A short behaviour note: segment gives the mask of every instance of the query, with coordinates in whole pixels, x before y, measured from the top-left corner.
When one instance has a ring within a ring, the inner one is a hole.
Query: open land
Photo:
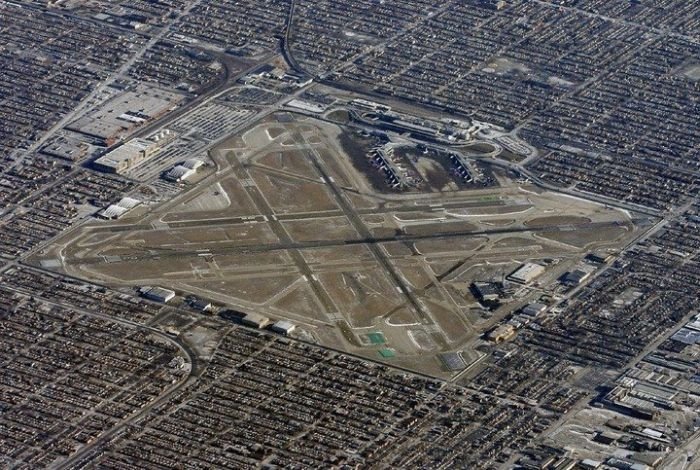
[[[346,155],[343,144],[353,132],[323,121],[298,117],[283,123],[271,118],[240,133],[244,147],[228,148],[233,136],[211,151],[224,163],[205,181],[162,205],[156,205],[127,227],[116,223],[87,223],[57,240],[37,261],[55,260],[62,273],[96,279],[116,287],[158,284],[185,295],[194,294],[237,309],[292,320],[315,341],[382,360],[375,345],[356,346],[368,330],[382,333],[395,355],[385,360],[410,362],[413,357],[472,349],[482,334],[517,307],[540,297],[546,282],[520,289],[516,298],[475,322],[473,311],[484,308],[474,299],[464,296],[471,283],[502,279],[522,263],[552,259],[543,278],[555,280],[576,264],[592,249],[618,249],[640,233],[634,216],[614,208],[549,192],[530,191],[528,185],[505,179],[496,187],[466,189],[457,184],[419,193],[392,192],[358,161],[367,157]],[[439,363],[414,362],[416,371],[450,377]],[[441,173],[440,181],[455,180],[446,154],[433,171]],[[477,267],[491,265],[501,267],[488,273]],[[359,206],[349,196],[362,197]],[[450,266],[446,273],[435,265]],[[110,225],[120,226],[118,233],[110,229]]]

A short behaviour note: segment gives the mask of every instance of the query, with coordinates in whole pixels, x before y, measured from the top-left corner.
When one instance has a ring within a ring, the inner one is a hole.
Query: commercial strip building
[[[99,170],[111,173],[122,174],[128,170],[137,166],[158,153],[167,145],[177,138],[177,134],[170,130],[165,129],[146,139],[133,139],[118,147],[99,158],[94,162],[94,166]]]

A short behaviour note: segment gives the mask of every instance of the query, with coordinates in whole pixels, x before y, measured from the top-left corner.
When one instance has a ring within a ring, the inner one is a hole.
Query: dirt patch
[[[629,232],[622,226],[619,227],[606,227],[587,230],[549,231],[536,234],[541,237],[581,248],[585,248],[589,245],[599,243],[608,243],[616,241]]]
[[[305,152],[297,150],[287,150],[285,151],[269,153],[256,160],[256,164],[308,178],[320,178],[320,177],[311,163]]]
[[[482,220],[481,224],[487,226],[498,226],[502,227],[511,225],[515,223],[517,221],[514,219],[491,219],[493,220],[483,221]]]
[[[449,341],[453,343],[467,339],[470,335],[468,330],[465,324],[460,317],[460,314],[436,304],[427,300],[432,314],[440,328],[447,337]]]
[[[331,217],[327,218],[314,220],[301,220],[284,222],[285,227],[294,240],[299,241],[324,240],[346,240],[357,239],[358,235],[346,217]]]
[[[415,243],[417,249],[420,253],[428,255],[439,253],[450,253],[464,251],[474,251],[488,239],[480,237],[470,238],[460,238],[440,239],[419,241]]]
[[[445,222],[443,223],[430,223],[417,225],[413,225],[405,227],[404,231],[407,235],[414,236],[445,234],[460,232],[470,233],[478,229],[474,224],[463,222]]]
[[[286,132],[287,131],[283,128],[279,127],[268,127],[267,130],[268,134],[272,140],[280,136]]]
[[[432,279],[428,273],[426,273],[422,266],[416,264],[409,261],[402,261],[398,268],[400,272],[413,288],[415,290],[421,290],[427,288],[432,283]]]
[[[366,246],[360,245],[350,245],[346,246],[341,246],[325,248],[307,248],[302,251],[303,257],[310,263],[320,263],[324,264],[328,263],[345,262],[365,261],[374,259],[373,255]]]
[[[285,275],[283,276],[270,276],[251,278],[232,279],[212,281],[208,281],[204,283],[196,282],[189,282],[190,285],[230,297],[252,303],[258,304],[262,304],[266,302],[272,297],[282,291],[300,277],[297,275]]]
[[[387,322],[393,325],[400,325],[413,324],[419,321],[417,317],[412,310],[407,307],[400,307],[393,311],[386,319]]]
[[[385,217],[382,215],[366,215],[361,217],[363,221],[367,224],[381,224],[385,223]]]
[[[531,246],[539,244],[535,241],[530,239],[515,237],[502,238],[504,239],[499,240],[492,245],[493,248],[519,248]]]
[[[297,287],[274,304],[275,307],[283,311],[285,311],[308,318],[320,320],[328,320],[324,314],[321,307],[318,303],[311,287],[305,283]]]
[[[431,212],[409,211],[407,212],[398,212],[394,214],[394,218],[401,222],[421,221],[428,220],[434,220],[443,218],[440,213]]]
[[[495,146],[489,143],[485,142],[475,142],[477,143],[468,144],[460,147],[467,152],[477,154],[488,154],[493,152],[497,149]]]
[[[335,304],[339,307],[347,320],[354,327],[364,327],[371,326],[377,318],[384,315],[402,303],[402,299],[381,269],[374,268],[358,271],[349,271],[319,274],[319,278]]]
[[[350,116],[348,110],[336,110],[329,113],[326,117],[332,121],[341,124],[346,124],[350,122]]]
[[[521,204],[515,205],[501,205],[489,207],[478,207],[458,210],[452,213],[463,215],[482,215],[486,216],[493,215],[503,215],[526,212],[534,206],[530,204]]]
[[[313,211],[319,211],[337,209],[337,206],[332,199],[325,186],[319,183],[314,183],[280,175],[273,175],[258,169],[250,169],[250,175],[255,181],[258,187],[274,210],[279,213],[289,213]]]
[[[413,242],[391,242],[380,245],[385,249],[389,256],[396,257],[404,257],[414,255]]]
[[[542,217],[531,219],[525,222],[525,226],[533,228],[568,225],[580,225],[590,223],[591,219],[585,217],[571,216],[551,216],[547,217]]]

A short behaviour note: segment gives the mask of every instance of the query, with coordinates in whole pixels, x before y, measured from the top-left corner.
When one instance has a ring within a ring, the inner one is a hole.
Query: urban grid
[[[0,362],[0,469],[359,469],[700,470],[700,1],[669,0],[0,0]]]

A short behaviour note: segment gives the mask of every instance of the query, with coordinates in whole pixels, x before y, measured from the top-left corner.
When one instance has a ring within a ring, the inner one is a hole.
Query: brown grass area
[[[402,299],[394,287],[379,268],[374,268],[358,271],[323,273],[318,276],[331,297],[353,327],[364,327],[372,325],[376,318],[385,314],[402,303]]]
[[[266,267],[275,268],[281,270],[284,265],[292,264],[290,255],[285,251],[275,251],[273,252],[243,253],[234,253],[222,255],[217,255],[215,259],[217,263],[222,269],[229,268],[237,270],[240,268],[248,270],[255,270],[256,272]]]
[[[275,276],[263,277],[246,277],[244,278],[209,281],[203,283],[197,282],[189,282],[190,285],[211,291],[223,295],[249,302],[259,304],[265,303],[272,297],[287,287],[300,277],[297,275],[289,275]]]
[[[412,242],[389,242],[381,244],[381,245],[386,251],[390,256],[395,257],[410,256],[414,253],[411,248]]]
[[[446,222],[442,223],[428,223],[424,224],[407,226],[404,230],[407,235],[427,235],[443,233],[466,232],[474,231],[478,228],[473,224],[465,222]]]
[[[479,154],[485,154],[493,152],[495,149],[494,145],[484,142],[475,143],[467,144],[461,147],[462,150]]]
[[[271,152],[254,161],[259,164],[275,169],[291,173],[309,178],[320,178],[320,177],[304,152],[297,150],[288,150],[284,151],[279,151]]]
[[[348,246],[341,246],[325,248],[314,248],[304,249],[302,252],[303,257],[310,263],[324,263],[347,262],[365,261],[374,259],[372,254],[366,246],[360,245],[350,245]]]
[[[300,220],[283,222],[283,224],[294,240],[299,241],[324,240],[349,240],[358,238],[358,234],[352,226],[347,218],[343,217],[332,217],[320,219]]]
[[[341,124],[345,124],[350,121],[350,117],[348,111],[344,110],[335,110],[328,114],[327,117],[330,120]]]
[[[236,177],[229,176],[220,181],[222,187],[227,194],[231,204],[225,209],[213,211],[183,212],[179,210],[177,206],[169,211],[162,219],[166,222],[171,222],[191,220],[204,220],[217,218],[247,216],[260,213],[248,196],[245,190]]]
[[[397,268],[404,277],[411,285],[416,290],[422,290],[432,282],[432,279],[429,274],[425,272],[424,267],[413,262],[405,261],[398,264]]]
[[[517,205],[513,204],[514,205],[500,205],[488,207],[477,207],[466,209],[460,212],[472,215],[504,215],[523,212],[533,207],[533,205],[529,204],[521,204]]]
[[[288,294],[277,301],[274,306],[282,310],[308,318],[324,321],[327,319],[320,306],[317,302],[314,294],[311,288],[308,284],[301,284]]]
[[[534,218],[525,222],[525,226],[534,228],[555,225],[570,225],[591,223],[591,219],[586,217],[570,216],[549,216],[545,217]]]
[[[393,324],[410,324],[418,322],[419,320],[417,316],[412,310],[405,306],[396,309],[387,317],[387,321]]]
[[[431,269],[436,276],[440,276],[452,269],[458,262],[454,261],[450,261],[446,262],[442,261],[438,262],[430,262],[429,265]]]
[[[431,312],[433,317],[450,342],[457,342],[466,340],[471,336],[467,328],[461,318],[461,314],[453,311],[428,300],[426,302]]]
[[[517,237],[508,237],[497,241],[492,244],[492,248],[503,248],[524,247],[536,245],[540,245],[537,241],[530,239],[523,238]]]
[[[584,248],[589,245],[597,243],[603,243],[614,242],[629,232],[623,227],[604,227],[594,229],[538,233],[538,236],[548,239],[564,243],[580,248]]]
[[[481,237],[462,237],[459,238],[424,240],[416,242],[416,247],[422,254],[447,253],[461,251],[472,251],[476,249],[488,239]]]
[[[267,130],[268,133],[271,138],[274,139],[278,137],[286,132],[286,129],[285,129],[281,127],[268,127]]]
[[[274,210],[279,213],[288,213],[332,210],[338,208],[323,184],[302,181],[291,178],[270,174],[258,169],[251,169],[250,173],[258,187]]]

